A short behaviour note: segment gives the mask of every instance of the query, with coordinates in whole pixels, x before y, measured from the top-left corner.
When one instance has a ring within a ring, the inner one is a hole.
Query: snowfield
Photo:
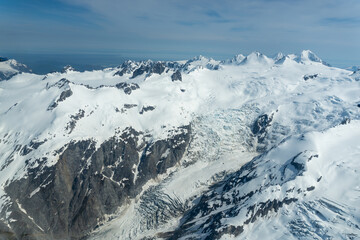
[[[56,164],[69,143],[90,140],[95,142],[95,148],[99,149],[104,142],[121,135],[130,127],[144,136],[145,142],[172,139],[182,126],[191,125],[191,137],[184,154],[179,162],[145,184],[139,194],[99,221],[99,225],[87,236],[91,239],[140,239],[147,237],[178,239],[258,239],[262,238],[277,239],[360,239],[360,187],[359,183],[360,161],[360,84],[358,73],[329,66],[308,49],[299,55],[278,55],[273,59],[255,51],[247,56],[240,55],[223,62],[199,56],[188,61],[170,62],[126,62],[118,67],[101,70],[80,72],[68,67],[64,71],[40,75],[16,71],[8,61],[0,62],[0,73],[15,73],[11,78],[0,82],[0,220],[11,229],[16,220],[10,218],[12,200],[5,189],[10,183],[28,177],[31,170],[39,166],[39,175]],[[33,191],[30,198],[46,186],[45,182]],[[160,155],[163,159],[169,156],[171,150],[167,149]],[[134,175],[139,168],[135,164]],[[36,223],[42,232],[41,223]]]

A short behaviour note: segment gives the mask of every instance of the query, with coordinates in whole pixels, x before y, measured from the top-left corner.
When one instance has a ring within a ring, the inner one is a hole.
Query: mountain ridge
[[[279,64],[283,63],[284,59],[291,59],[297,62],[300,62],[304,64],[311,62],[316,62],[328,65],[327,63],[322,60],[315,54],[309,50],[303,50],[299,55],[292,54],[286,55],[279,53],[273,58],[267,56],[261,53],[256,51],[252,52],[246,56],[242,54],[238,54],[231,58],[226,60],[218,61],[212,58],[208,58],[201,55],[194,57],[188,60],[170,61],[159,61],[147,60],[139,61],[127,60],[116,68],[127,68],[128,71],[133,68],[137,68],[141,66],[145,66],[155,64],[163,64],[167,65],[172,68],[177,67],[189,68],[191,64],[211,69],[221,64],[246,64],[249,58],[256,62],[260,59],[268,59],[264,61],[273,61]],[[33,72],[26,65],[19,63],[14,59],[9,59],[5,57],[1,57],[0,72],[10,71],[16,74],[20,72]],[[65,65],[62,71],[66,71],[68,68],[73,71],[76,71],[71,65]],[[10,75],[5,78],[7,79],[11,78]],[[116,74],[120,74],[121,70],[120,72]],[[203,64],[199,63],[203,62]]]

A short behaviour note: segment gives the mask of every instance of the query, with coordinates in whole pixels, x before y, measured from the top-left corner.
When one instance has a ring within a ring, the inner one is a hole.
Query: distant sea
[[[35,73],[40,74],[44,74],[55,71],[61,71],[66,65],[70,65],[79,71],[92,70],[102,69],[108,67],[113,67],[121,65],[125,61],[130,59],[136,61],[143,60],[138,58],[125,57],[120,55],[96,54],[19,54],[1,54],[1,56],[11,59],[14,59],[21,63],[25,64]]]

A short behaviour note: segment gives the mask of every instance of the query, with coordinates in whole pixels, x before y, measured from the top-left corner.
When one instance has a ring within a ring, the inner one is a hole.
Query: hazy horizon
[[[9,57],[18,56],[19,61],[25,59],[29,65],[37,65],[30,56],[40,56],[47,63],[54,62],[55,55],[67,55],[65,64],[72,64],[70,60],[74,58],[85,64],[94,64],[85,60],[87,55],[99,56],[99,62],[95,65],[118,64],[118,59],[141,59],[170,60],[187,59],[200,55],[223,60],[239,53],[246,54],[255,51],[259,51],[270,57],[278,52],[289,53],[298,53],[302,50],[309,49],[331,65],[344,68],[360,64],[360,1],[354,0],[320,0],[316,1],[306,0],[302,1],[276,0],[204,1],[181,1],[139,0],[127,1],[105,0],[101,1],[91,0],[3,0],[0,9],[2,20],[0,24],[0,54]]]
[[[22,54],[18,53],[6,53],[4,54],[0,53],[0,56],[16,60],[21,63],[26,64],[34,73],[43,74],[54,71],[61,71],[66,65],[70,65],[80,71],[102,69],[108,67],[115,67],[122,64],[126,60],[140,61],[144,60],[165,61],[169,61],[188,60],[199,55],[191,55],[191,54],[180,56],[160,56],[154,57],[144,54],[142,57],[140,53],[134,56],[122,54],[80,53],[73,53],[75,54],[67,53],[58,54],[52,53],[26,53]],[[345,62],[335,62],[318,56],[323,60],[332,66],[346,69],[355,66],[359,66],[360,64],[351,64],[351,61]],[[204,56],[206,57],[213,58],[217,60],[225,60],[231,58],[240,52],[232,55]],[[269,55],[267,57],[274,57],[277,53]],[[246,55],[250,54],[249,53],[240,53]]]

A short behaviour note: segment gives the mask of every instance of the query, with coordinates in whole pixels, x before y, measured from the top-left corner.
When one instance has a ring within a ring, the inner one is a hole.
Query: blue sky
[[[310,49],[332,65],[343,66],[360,65],[360,0],[207,0],[54,0],[0,0],[0,56],[7,53],[28,54],[40,53],[51,54],[116,54],[133,58],[174,59],[184,59],[200,54],[218,59],[225,59],[239,53],[247,54],[253,51],[259,51],[270,56],[278,52],[289,53],[297,53],[304,49]]]

